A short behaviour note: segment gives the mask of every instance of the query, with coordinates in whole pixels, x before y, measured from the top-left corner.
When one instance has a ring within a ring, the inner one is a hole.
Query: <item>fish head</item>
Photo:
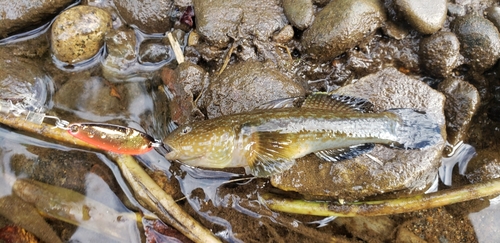
[[[165,155],[168,160],[177,160],[185,164],[192,166],[196,166],[212,168],[223,168],[231,163],[236,137],[235,131],[231,127],[209,122],[200,124],[186,125],[181,126],[168,135],[163,142],[169,147],[171,151]]]

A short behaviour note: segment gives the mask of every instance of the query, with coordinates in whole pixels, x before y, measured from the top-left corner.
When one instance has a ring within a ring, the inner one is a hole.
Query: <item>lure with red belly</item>
[[[148,152],[154,148],[156,144],[155,139],[145,133],[139,131],[132,128],[122,126],[98,123],[74,123],[67,126],[69,127],[68,132],[73,136],[97,147],[104,150],[122,154],[136,155]]]

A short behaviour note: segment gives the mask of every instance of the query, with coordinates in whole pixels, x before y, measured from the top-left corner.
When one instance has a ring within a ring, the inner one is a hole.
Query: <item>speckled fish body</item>
[[[316,95],[317,102],[306,102],[302,108],[282,108],[259,110],[243,113],[230,115],[195,123],[180,127],[166,137],[163,143],[170,147],[171,151],[166,155],[167,159],[177,160],[189,165],[194,166],[217,168],[234,167],[243,167],[248,168],[250,173],[256,176],[267,176],[274,173],[278,173],[291,167],[296,159],[312,153],[325,160],[334,161],[352,157],[371,149],[375,143],[391,146],[418,148],[432,144],[440,133],[438,124],[432,123],[424,125],[429,132],[424,132],[427,137],[422,137],[422,127],[406,128],[405,119],[400,118],[404,115],[426,120],[410,126],[419,125],[429,120],[425,115],[409,109],[401,109],[375,113],[365,113],[350,109],[332,109],[322,106],[322,100],[331,99],[347,100],[341,96]],[[414,134],[401,134],[417,130]],[[400,138],[408,135],[414,138]]]

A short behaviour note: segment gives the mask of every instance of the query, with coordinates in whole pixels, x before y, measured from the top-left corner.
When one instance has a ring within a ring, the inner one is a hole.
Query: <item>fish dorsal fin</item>
[[[324,150],[316,152],[315,151],[315,155],[323,160],[331,162],[341,161],[342,160],[351,159],[360,155],[366,153],[370,151],[374,148],[374,144],[370,143],[366,144],[362,144],[348,147],[334,149]]]
[[[265,177],[282,172],[290,168],[295,162],[292,156],[294,152],[290,148],[289,146],[292,142],[288,134],[283,134],[276,132],[255,132],[251,134],[253,142],[252,147],[249,151],[248,159],[249,171],[246,171],[257,177]]]
[[[370,112],[373,106],[368,100],[361,98],[347,96],[343,95],[325,93],[317,92],[319,93],[314,93],[308,96],[301,108],[310,108],[330,110],[334,111],[363,112]]]
[[[292,97],[290,98],[284,98],[271,101],[262,104],[255,108],[256,109],[264,110],[269,109],[285,108],[289,108],[296,107],[298,102],[299,103],[305,99],[302,97]]]

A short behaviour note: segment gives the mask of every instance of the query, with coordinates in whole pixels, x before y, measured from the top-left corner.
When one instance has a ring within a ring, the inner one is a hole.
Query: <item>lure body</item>
[[[67,126],[69,127],[68,132],[73,136],[79,139],[104,150],[122,154],[136,155],[148,152],[155,147],[155,139],[148,135],[135,129],[127,127],[115,125],[98,123],[74,123]]]

